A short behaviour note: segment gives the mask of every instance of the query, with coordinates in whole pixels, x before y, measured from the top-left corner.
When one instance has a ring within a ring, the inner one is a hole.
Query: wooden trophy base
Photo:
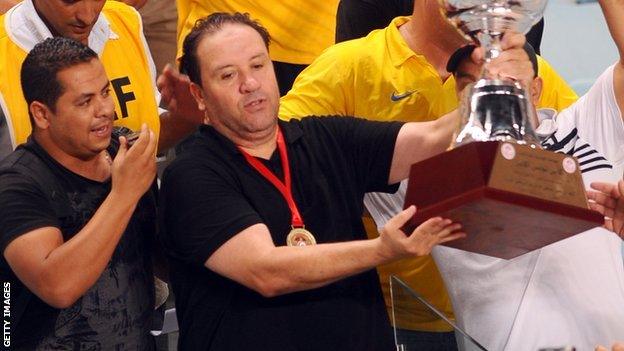
[[[468,237],[443,244],[449,247],[505,259],[511,259],[603,224],[603,215],[589,209],[579,167],[575,159],[569,156],[513,143],[492,141],[470,143],[412,165],[404,206],[417,205],[418,211],[409,223],[411,229],[431,217],[440,216],[461,223]]]

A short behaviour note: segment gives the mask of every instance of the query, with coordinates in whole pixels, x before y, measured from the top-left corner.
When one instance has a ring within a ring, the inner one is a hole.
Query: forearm
[[[622,57],[624,57],[624,24],[621,19],[624,18],[624,0],[600,0],[599,2],[606,20],[610,32],[620,55],[620,64],[622,61]]]
[[[260,260],[253,274],[256,278],[261,294],[268,296],[272,296],[321,287],[342,279],[376,267],[389,261],[389,257],[383,255],[380,249],[380,242],[376,239],[371,240],[363,240],[340,243],[322,244],[303,248],[297,247],[281,246],[267,252]]]
[[[179,118],[175,118],[168,112],[164,112],[160,117],[160,125],[161,123],[158,145],[158,154],[162,153],[174,146],[182,139],[194,131],[198,126],[198,125],[190,123],[183,119]]]
[[[613,81],[616,100],[621,111],[624,107],[624,28],[624,24],[621,19],[624,18],[624,0],[600,0],[600,5],[608,25],[609,30],[619,52],[620,58],[618,64],[615,65]]]
[[[46,257],[41,270],[38,289],[42,296],[49,296],[57,305],[69,306],[95,284],[109,262],[116,247],[134,211],[136,204],[123,198],[111,192],[88,223],[72,238],[55,249]]]
[[[393,184],[407,178],[412,164],[413,164],[443,152],[448,149],[452,140],[452,136],[459,122],[459,114],[456,110],[434,121],[428,122],[418,122],[406,123],[400,130],[395,146],[389,179],[389,184]]]
[[[21,1],[22,0],[0,0],[0,14],[4,14],[6,12],[12,7]]]
[[[393,255],[379,239],[315,245],[303,247],[275,246],[267,227],[261,223],[244,230],[230,239],[208,258],[205,263],[207,268],[221,275],[229,278],[256,291],[265,296],[273,296],[291,292],[315,288],[329,284],[335,281],[364,271],[389,261]]]
[[[380,236],[374,239],[341,242],[298,247],[282,246],[276,247],[266,225],[261,223],[250,226],[232,237],[217,249],[205,262],[205,266],[216,273],[233,280],[267,297],[317,288],[398,259],[427,255],[435,245],[441,243],[464,237],[465,233],[457,232],[462,226],[440,218],[429,219],[410,233],[404,233],[402,229],[409,219],[413,217],[416,209],[413,205],[389,220],[380,232]]]

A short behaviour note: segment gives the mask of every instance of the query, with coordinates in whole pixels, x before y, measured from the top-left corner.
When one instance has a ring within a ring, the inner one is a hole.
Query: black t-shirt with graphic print
[[[153,191],[148,191],[137,207],[107,266],[98,280],[75,304],[65,309],[55,309],[27,290],[11,269],[3,255],[0,259],[0,280],[9,284],[10,308],[14,315],[3,318],[10,323],[11,341],[10,349],[33,350],[37,349],[98,350],[153,350],[153,341],[149,333],[153,307],[153,277],[151,265],[151,248],[155,233],[155,200]],[[30,139],[0,163],[0,247],[3,252],[12,240],[33,230],[44,227],[55,227],[60,229],[64,241],[70,240],[92,217],[110,191],[111,181],[97,182],[73,173],[55,161],[34,140]],[[108,151],[114,156],[118,144],[115,138]],[[26,304],[20,319],[15,320],[20,304]]]

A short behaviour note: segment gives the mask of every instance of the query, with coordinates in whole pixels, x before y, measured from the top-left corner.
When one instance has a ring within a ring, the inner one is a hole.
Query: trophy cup
[[[473,141],[510,141],[522,144],[526,143],[536,147],[540,145],[531,125],[530,121],[536,121],[527,92],[515,81],[493,78],[486,78],[482,68],[481,79],[463,92],[461,111],[463,129],[459,132],[454,143],[455,147]],[[439,0],[443,14],[467,39],[484,47],[486,63],[497,57],[501,51],[500,41],[505,32],[509,30],[525,33],[541,19],[547,0]]]
[[[603,224],[603,216],[589,209],[579,166],[574,158],[542,149],[530,121],[538,121],[528,94],[517,81],[495,77],[486,77],[483,69],[481,79],[464,90],[460,102],[461,124],[456,132],[452,150],[412,165],[405,201],[405,207],[415,204],[419,210],[409,223],[414,226],[433,216],[442,216],[461,223],[468,237],[443,244],[451,247],[501,258],[510,259]],[[439,0],[442,13],[467,39],[484,47],[486,64],[501,53],[500,40],[506,31],[525,32],[541,18],[547,0]]]

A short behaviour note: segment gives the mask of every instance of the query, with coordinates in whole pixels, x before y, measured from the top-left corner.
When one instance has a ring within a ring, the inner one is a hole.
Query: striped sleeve
[[[613,167],[609,161],[595,148],[578,136],[578,131],[576,127],[566,131],[562,128],[558,128],[556,132],[542,142],[543,147],[554,152],[564,153],[568,155],[573,156],[577,159],[582,173],[584,173],[599,169],[612,169]]]

